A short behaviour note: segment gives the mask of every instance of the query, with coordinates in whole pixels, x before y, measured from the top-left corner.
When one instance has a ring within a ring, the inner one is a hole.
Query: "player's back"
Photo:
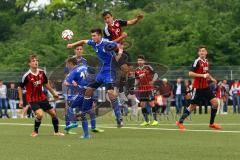
[[[208,66],[209,68],[208,60],[206,59],[197,58],[192,65],[191,71],[193,71],[195,73],[200,74],[204,74],[208,73],[208,68],[209,70]],[[208,80],[206,78],[200,77],[194,77],[193,86],[193,88],[201,89],[202,88],[207,88],[208,86]]]

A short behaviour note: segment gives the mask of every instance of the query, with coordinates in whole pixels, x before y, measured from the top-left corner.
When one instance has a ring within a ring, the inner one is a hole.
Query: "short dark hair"
[[[28,59],[28,63],[30,63],[32,59],[38,59],[38,56],[35,54],[31,54]]]
[[[70,63],[74,65],[77,65],[77,59],[74,57],[69,57],[66,61],[66,63]]]
[[[136,58],[145,60],[145,56],[143,55],[138,55],[138,57]]]
[[[96,33],[100,35],[102,35],[102,30],[99,28],[94,28],[93,30],[92,28],[90,32],[92,33]]]
[[[105,16],[109,15],[113,16],[111,12],[112,11],[107,11],[109,10],[105,11],[102,13],[102,17],[104,18]]]
[[[207,46],[203,45],[201,45],[199,46],[197,51],[198,51],[203,48],[207,49]]]

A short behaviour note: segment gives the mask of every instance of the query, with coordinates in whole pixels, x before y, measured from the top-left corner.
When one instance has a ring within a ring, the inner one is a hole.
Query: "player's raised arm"
[[[137,14],[137,17],[131,20],[129,20],[127,21],[127,25],[133,25],[137,24],[140,20],[144,18],[144,15],[143,14],[139,14],[138,16]]]
[[[73,48],[78,46],[82,46],[88,43],[88,40],[81,40],[74,43],[68,44],[67,43],[67,48]]]

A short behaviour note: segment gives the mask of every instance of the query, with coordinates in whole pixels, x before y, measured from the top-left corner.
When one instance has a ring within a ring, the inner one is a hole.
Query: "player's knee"
[[[35,111],[36,118],[40,120],[43,118],[43,112],[41,111],[37,111],[36,113]]]
[[[218,106],[218,102],[216,98],[215,98],[211,100],[211,104],[213,108],[217,108]]]
[[[117,98],[117,94],[113,91],[115,90],[108,90],[108,92],[107,92],[110,100],[116,99]]]

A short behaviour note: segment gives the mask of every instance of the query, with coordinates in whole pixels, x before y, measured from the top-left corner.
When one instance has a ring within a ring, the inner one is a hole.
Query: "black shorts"
[[[103,86],[107,87],[106,88],[106,90],[113,90],[114,88],[114,83],[109,83],[102,85],[104,84],[95,81],[95,82],[92,83],[87,86],[94,89],[100,88],[98,87]]]
[[[49,103],[49,102],[46,98],[45,100],[36,102],[30,102],[30,106],[31,108],[34,112],[39,109],[42,109],[43,111],[47,111],[53,108]]]
[[[129,55],[125,50],[122,55],[118,61],[117,63],[120,67],[125,64],[128,65],[129,65],[130,60]]]
[[[152,91],[144,91],[142,92],[138,92],[137,95],[139,101],[142,102],[150,101],[154,100],[154,96]]]
[[[205,102],[210,102],[210,99],[211,101],[214,97],[215,99],[215,96],[212,91],[211,91],[209,87],[208,88],[200,89],[198,89],[194,88],[192,92],[191,104],[201,105],[202,104]]]

